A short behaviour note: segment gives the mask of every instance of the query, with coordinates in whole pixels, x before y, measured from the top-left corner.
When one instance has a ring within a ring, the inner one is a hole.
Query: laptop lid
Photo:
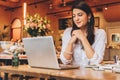
[[[53,38],[52,36],[43,36],[41,37],[26,38],[23,38],[24,47],[26,52],[26,54],[28,58],[28,64],[32,67],[38,67],[49,68],[60,69],[58,62],[56,53],[54,45]]]

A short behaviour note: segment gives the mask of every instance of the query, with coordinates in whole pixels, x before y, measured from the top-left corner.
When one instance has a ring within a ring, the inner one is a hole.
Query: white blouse
[[[103,59],[105,48],[107,41],[106,32],[102,29],[96,29],[95,34],[95,41],[92,45],[93,50],[94,48],[95,53],[91,59],[88,59],[86,55],[84,49],[83,51],[82,46],[80,42],[77,44],[75,44],[73,54],[74,52],[73,57],[73,59],[69,60],[68,60],[63,56],[63,52],[64,52],[71,37],[71,32],[72,28],[67,28],[64,32],[62,39],[62,48],[60,56],[60,58],[64,65],[65,64],[71,64],[69,63],[81,66],[87,66],[85,65],[92,64],[90,65],[95,64],[99,64]]]

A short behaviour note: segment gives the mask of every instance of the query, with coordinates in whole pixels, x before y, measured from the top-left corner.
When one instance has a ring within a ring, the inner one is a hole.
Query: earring
[[[90,22],[90,19],[88,19],[88,22]]]

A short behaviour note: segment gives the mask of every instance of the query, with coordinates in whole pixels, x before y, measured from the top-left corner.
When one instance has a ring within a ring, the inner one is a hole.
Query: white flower
[[[25,30],[32,36],[37,36],[38,35],[43,36],[47,34],[50,30],[50,28],[47,28],[48,23],[50,25],[49,23],[51,22],[48,20],[47,21],[47,17],[43,17],[45,18],[41,17],[38,13],[34,14],[33,16],[29,15],[27,15],[27,24],[25,26],[24,30]]]

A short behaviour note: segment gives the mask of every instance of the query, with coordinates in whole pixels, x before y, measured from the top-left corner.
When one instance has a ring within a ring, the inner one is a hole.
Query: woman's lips
[[[76,22],[76,24],[80,24],[82,22]]]

